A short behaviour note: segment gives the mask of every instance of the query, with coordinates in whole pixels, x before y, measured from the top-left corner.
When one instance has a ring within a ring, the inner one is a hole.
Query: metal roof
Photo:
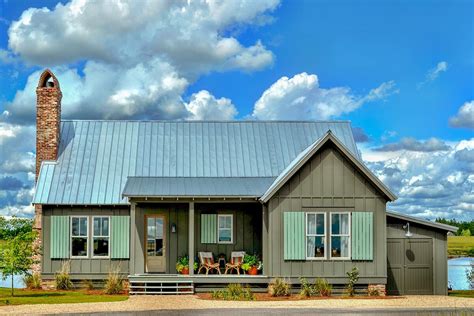
[[[43,163],[38,180],[33,203],[67,205],[89,205],[128,204],[121,194],[128,176],[177,177],[277,177],[294,159],[300,153],[330,130],[356,158],[360,160],[349,122],[339,121],[330,122],[298,121],[230,121],[226,122],[146,121],[128,121],[75,120],[61,122],[61,126],[59,155],[56,163]]]
[[[386,216],[391,217],[419,224],[426,226],[435,228],[440,229],[445,231],[456,232],[458,231],[458,227],[453,226],[445,224],[434,222],[427,220],[422,219],[392,211],[386,211]]]
[[[214,177],[129,177],[125,185],[123,192],[123,196],[132,197],[246,197],[257,198],[261,196],[276,178],[270,177],[240,177],[236,178]]]

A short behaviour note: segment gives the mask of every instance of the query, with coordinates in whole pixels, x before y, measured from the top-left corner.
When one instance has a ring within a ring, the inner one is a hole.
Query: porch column
[[[262,258],[263,266],[262,273],[263,275],[267,275],[267,271],[270,271],[269,270],[266,265],[270,263],[269,256],[269,247],[268,242],[269,238],[268,233],[268,209],[267,205],[263,204],[262,205]]]
[[[136,242],[135,244],[136,234],[136,204],[135,202],[131,202],[130,213],[130,245],[129,249],[130,253],[130,274],[134,274],[135,272],[135,248]]]
[[[194,252],[195,254],[194,247],[194,226],[195,222],[194,217],[195,212],[194,207],[194,202],[190,202],[189,205],[189,227],[188,231],[189,235],[188,245],[189,267],[189,274],[192,275],[194,274]]]

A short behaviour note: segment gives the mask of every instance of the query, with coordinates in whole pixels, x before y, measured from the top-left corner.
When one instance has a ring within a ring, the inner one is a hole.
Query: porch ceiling
[[[258,198],[268,189],[275,179],[275,177],[128,177],[122,195],[125,197],[229,197]]]

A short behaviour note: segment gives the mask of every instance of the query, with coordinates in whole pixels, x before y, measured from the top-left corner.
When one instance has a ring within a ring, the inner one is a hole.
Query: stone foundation
[[[386,296],[386,285],[384,284],[369,284],[368,287],[368,293],[369,295],[374,292],[376,291],[379,293],[378,296]]]

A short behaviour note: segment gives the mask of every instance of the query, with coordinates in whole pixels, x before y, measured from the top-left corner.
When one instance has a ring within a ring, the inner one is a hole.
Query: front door
[[[166,272],[166,221],[164,215],[148,215],[145,217],[146,231],[146,271],[152,273],[162,273]]]

